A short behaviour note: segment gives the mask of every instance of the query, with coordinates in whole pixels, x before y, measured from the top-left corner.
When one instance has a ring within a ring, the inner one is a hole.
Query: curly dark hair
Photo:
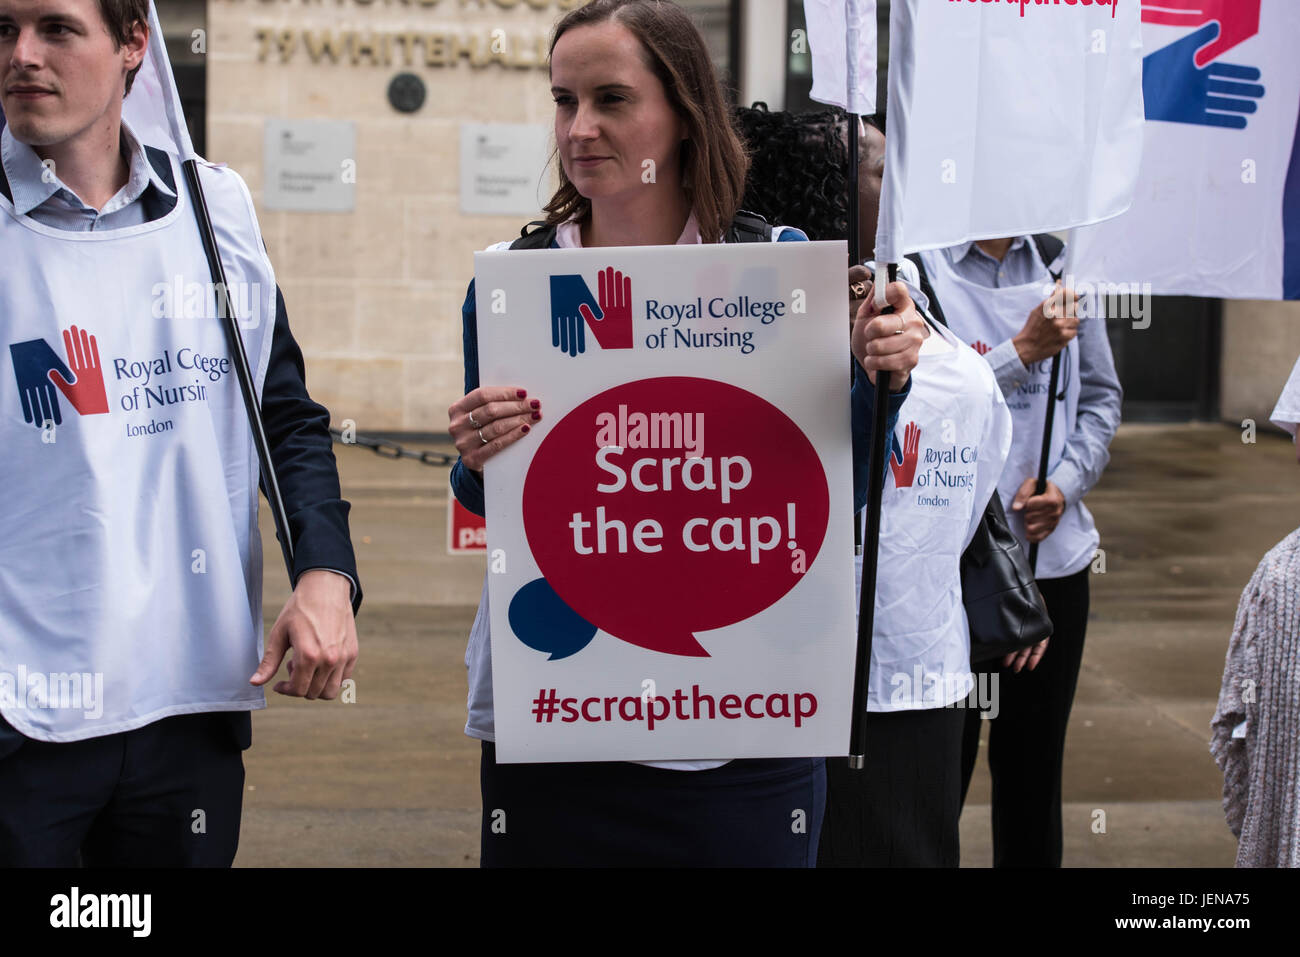
[[[772,224],[799,227],[813,240],[844,240],[848,231],[847,120],[845,113],[835,110],[795,115],[782,111],[771,112],[764,102],[756,102],[752,107],[736,109],[736,117],[751,160],[742,207],[762,215]]]

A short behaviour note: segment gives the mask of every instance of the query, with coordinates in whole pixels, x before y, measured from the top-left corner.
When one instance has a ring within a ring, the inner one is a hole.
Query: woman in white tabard
[[[958,866],[958,826],[961,802],[961,751],[966,701],[972,689],[969,630],[962,601],[960,561],[994,492],[1011,444],[1011,418],[991,369],[976,352],[930,315],[906,406],[894,429],[883,497],[868,700],[866,770],[851,770],[844,759],[827,760],[828,792],[818,866]],[[841,238],[847,228],[847,185],[841,174],[847,160],[844,117],[832,111],[796,116],[758,106],[738,112],[753,160],[744,205],[778,222],[802,221],[813,239]],[[861,249],[873,249],[884,154],[884,135],[873,126],[860,127],[859,214]],[[919,302],[919,277],[913,262],[903,262],[899,274]],[[868,270],[858,266],[850,275],[863,279],[853,296],[869,295]],[[857,582],[861,588],[862,558],[857,558]]]
[[[704,41],[686,13],[675,4],[656,0],[596,0],[562,17],[553,36],[550,60],[560,187],[549,205],[544,248],[593,247],[734,241],[747,161],[724,107],[725,101]],[[815,862],[825,790],[825,764],[821,759],[523,764],[496,763],[486,587],[467,651],[470,685],[468,734],[482,740],[482,865],[667,865],[810,866]],[[471,510],[483,515],[482,464],[503,448],[526,437],[545,409],[543,398],[527,394],[522,384],[486,387],[479,384],[473,284],[462,310],[467,395],[449,409],[449,430],[461,455],[450,480],[457,498]],[[923,324],[901,283],[888,290],[898,313],[880,317],[868,304],[853,327],[854,383],[849,396],[854,430],[855,496],[865,498],[865,459],[875,392],[870,380],[879,369],[891,372],[890,418],[896,418],[921,346]],[[807,237],[797,229],[770,230],[772,241],[802,241]],[[808,809],[806,829],[791,828],[791,809]],[[641,179],[645,159],[654,160],[657,175],[652,185]],[[491,825],[501,816],[509,823],[504,830]]]

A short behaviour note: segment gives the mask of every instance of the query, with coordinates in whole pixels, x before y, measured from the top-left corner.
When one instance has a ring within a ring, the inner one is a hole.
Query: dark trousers
[[[962,794],[961,757],[966,708],[950,707],[910,711],[870,713],[866,720],[866,767],[861,770],[848,769],[847,758],[827,758],[827,807],[819,848],[818,867],[957,867],[960,861],[959,824]]]
[[[244,782],[242,752],[229,715],[209,713],[171,717],[131,731],[67,743],[50,743],[28,739],[0,758],[0,866],[75,867],[230,867],[237,849]]]
[[[482,742],[481,783],[483,801],[481,864],[484,868],[553,866],[618,867],[813,867],[825,803],[825,763],[823,759],[736,760],[713,770],[689,771],[669,770],[622,762],[531,764],[497,764],[494,744]]]
[[[995,867],[1060,867],[1062,858],[1061,800],[1063,759],[1066,731],[1081,663],[1088,614],[1090,567],[1071,576],[1038,581],[1054,630],[1046,652],[1034,671],[1023,670],[1018,674],[998,669],[998,716],[982,721],[976,709],[968,711],[963,746],[963,804],[976,761],[981,724],[988,724],[988,749],[992,786],[992,829]]]

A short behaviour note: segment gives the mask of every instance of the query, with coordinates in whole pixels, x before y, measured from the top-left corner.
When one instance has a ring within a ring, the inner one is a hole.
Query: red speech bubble
[[[828,525],[829,495],[824,469],[810,441],[787,415],[763,398],[734,386],[701,378],[663,377],[620,385],[585,401],[555,424],[535,454],[524,483],[523,504],[524,532],[543,576],[563,601],[583,618],[616,637],[643,648],[685,656],[709,656],[693,635],[742,621],[772,605],[794,587],[818,555]]]

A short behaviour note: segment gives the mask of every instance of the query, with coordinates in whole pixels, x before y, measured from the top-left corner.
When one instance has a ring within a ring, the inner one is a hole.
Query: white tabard
[[[179,203],[164,218],[143,225],[106,232],[63,232],[18,215],[0,196],[0,318],[6,367],[0,378],[0,424],[5,452],[0,464],[6,506],[0,513],[0,714],[22,734],[42,741],[67,742],[133,729],[174,714],[264,708],[264,693],[247,683],[261,656],[261,554],[257,523],[258,465],[235,375],[219,322],[206,259],[178,161],[171,158]],[[200,163],[200,172],[259,397],[269,361],[277,288],[246,186],[234,171]]]
[[[1012,423],[994,375],[985,362],[949,330],[933,328],[911,377],[912,386],[897,423],[883,495],[868,710],[891,711],[942,707],[967,696],[971,688],[969,630],[961,594],[960,559],[992,495],[1011,446]],[[862,557],[857,558],[857,582],[861,589]]]
[[[1049,294],[1052,284],[1038,281],[1019,286],[992,288],[975,284],[955,273],[942,250],[921,253],[928,276],[951,329],[968,344],[982,343],[991,348],[1019,333],[1031,311]],[[1013,420],[1013,445],[998,487],[1011,529],[1029,553],[1022,515],[1011,510],[1011,503],[1024,480],[1038,475],[1052,360],[1048,359],[1030,365],[1030,375],[1006,401]],[[1067,506],[1055,530],[1038,546],[1037,578],[1058,578],[1077,573],[1090,562],[1100,541],[1092,516],[1081,501]],[[1048,475],[1060,464],[1067,441],[1076,426],[1080,388],[1080,368],[1077,339],[1071,341],[1062,355],[1061,374],[1056,411],[1050,448]]]

